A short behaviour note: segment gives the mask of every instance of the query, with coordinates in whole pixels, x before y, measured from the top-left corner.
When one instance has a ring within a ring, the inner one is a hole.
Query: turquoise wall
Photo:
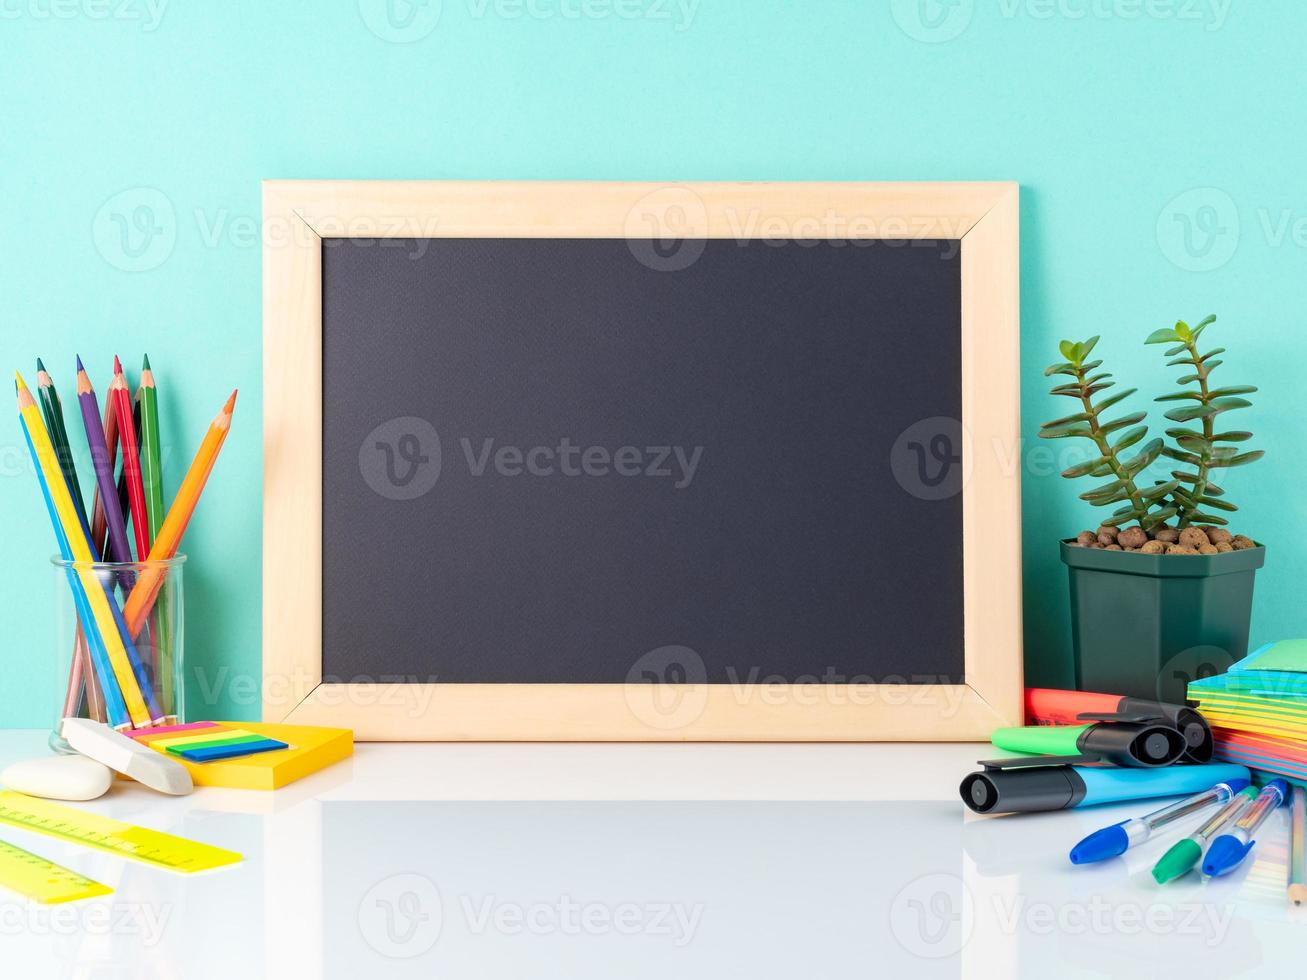
[[[1091,522],[1048,445],[1033,438],[1040,421],[1060,413],[1040,373],[1062,337],[1103,334],[1099,350],[1122,379],[1154,395],[1168,388],[1158,349],[1141,346],[1150,329],[1217,311],[1212,340],[1228,347],[1225,380],[1261,384],[1255,411],[1243,413],[1269,459],[1224,481],[1243,509],[1238,526],[1271,544],[1258,584],[1253,641],[1300,634],[1304,554],[1302,365],[1307,256],[1307,104],[1302,92],[1307,5],[1296,0],[838,0],[759,3],[746,0],[389,0],[226,0],[2,0],[0,21],[0,364],[30,373],[39,353],[69,392],[74,351],[88,360],[102,389],[115,351],[134,369],[148,351],[162,384],[168,482],[174,488],[207,422],[232,386],[241,388],[234,429],[187,538],[190,694],[213,701],[206,714],[253,717],[260,655],[260,180],[264,178],[545,178],[853,180],[1009,179],[1022,184],[1023,470],[1027,662],[1030,680],[1054,685],[1069,680],[1065,579],[1054,541]],[[0,426],[0,513],[5,518],[0,726],[44,726],[53,715],[59,689],[47,636],[55,588],[44,562],[52,540],[15,422]]]

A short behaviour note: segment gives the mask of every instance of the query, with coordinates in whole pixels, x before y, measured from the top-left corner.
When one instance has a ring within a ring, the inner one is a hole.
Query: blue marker
[[[1200,811],[1211,805],[1224,803],[1248,785],[1248,779],[1240,777],[1218,783],[1209,789],[1137,818],[1132,818],[1099,830],[1083,839],[1071,849],[1069,856],[1072,863],[1077,865],[1100,861],[1121,855],[1128,849],[1149,839],[1153,831],[1184,817]]]
[[[1039,812],[1147,798],[1188,795],[1210,788],[1214,783],[1249,778],[1248,769],[1242,765],[1227,763],[1182,765],[1153,769],[1137,769],[1068,764],[1082,761],[1080,757],[1035,756],[983,761],[983,771],[967,775],[960,787],[961,798],[971,810],[982,813]]]
[[[1277,778],[1266,784],[1256,799],[1234,825],[1226,832],[1213,840],[1203,860],[1202,873],[1207,876],[1215,876],[1227,873],[1237,867],[1255,843],[1254,834],[1269,815],[1284,802],[1288,795],[1288,785],[1285,780]]]

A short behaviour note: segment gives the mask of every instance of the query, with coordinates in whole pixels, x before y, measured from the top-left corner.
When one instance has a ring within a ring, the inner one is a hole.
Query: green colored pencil
[[[156,386],[147,354],[143,359],[136,407],[139,412],[140,456],[142,479],[145,493],[149,543],[153,544],[166,515],[162,475],[160,430]],[[170,629],[170,601],[166,587],[156,602],[153,630],[156,647],[156,678],[167,713],[175,713],[173,681],[173,654]]]
[[[82,496],[63,416],[61,403],[55,386],[41,359],[37,357],[37,373],[39,400],[43,416],[58,458],[59,466],[69,487],[78,516],[85,522],[86,518]]]

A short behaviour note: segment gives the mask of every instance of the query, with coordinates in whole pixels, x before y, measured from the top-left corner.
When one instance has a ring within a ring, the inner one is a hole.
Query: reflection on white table
[[[0,825],[0,836],[115,887],[107,898],[47,909],[0,895],[0,934],[6,977],[321,977],[414,976],[661,978],[744,976],[1026,977],[1287,976],[1300,972],[1307,914],[1285,904],[1286,813],[1271,818],[1251,859],[1227,878],[1205,884],[1192,877],[1159,889],[1147,873],[1171,834],[1104,865],[1075,868],[1065,859],[1068,847],[1086,833],[1149,807],[1148,803],[1018,817],[975,817],[957,801],[957,784],[983,751],[970,745],[360,745],[354,759],[275,793],[203,789],[177,800],[124,784],[87,809],[240,851],[247,859],[237,867],[185,878]],[[42,733],[0,732],[0,765],[41,752]]]

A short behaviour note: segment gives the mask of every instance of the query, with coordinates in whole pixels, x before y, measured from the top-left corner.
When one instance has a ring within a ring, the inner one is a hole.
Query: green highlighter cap
[[[1202,855],[1202,846],[1191,838],[1186,838],[1172,845],[1159,860],[1152,870],[1152,875],[1157,884],[1164,884],[1184,874],[1196,865]]]

